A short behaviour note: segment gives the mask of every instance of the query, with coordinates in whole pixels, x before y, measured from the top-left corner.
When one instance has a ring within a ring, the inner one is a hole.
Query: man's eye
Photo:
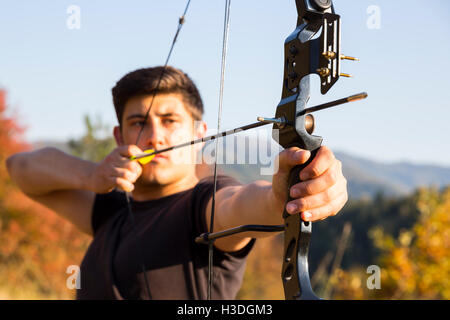
[[[175,122],[177,122],[173,119],[165,119],[164,118],[163,123],[167,124],[171,124]]]
[[[135,122],[131,125],[136,126],[143,127],[145,124],[145,122],[143,121],[139,121]]]

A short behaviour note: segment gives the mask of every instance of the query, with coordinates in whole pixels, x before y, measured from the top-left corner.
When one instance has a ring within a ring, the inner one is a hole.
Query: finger
[[[122,157],[122,158],[116,160],[113,165],[117,168],[121,168],[126,169],[140,176],[142,172],[142,168],[141,164],[137,161],[129,160],[131,159],[127,158]]]
[[[122,157],[128,158],[135,155],[142,153],[143,153],[142,149],[135,145],[125,145],[117,148],[117,150]]]
[[[333,153],[327,146],[321,146],[318,151],[316,155],[309,165],[302,170],[300,174],[300,179],[303,181],[311,179],[319,176],[325,172],[330,166],[335,158]]]
[[[138,179],[139,175],[135,172],[131,171],[127,169],[121,168],[114,168],[112,172],[111,173],[111,177],[114,178],[121,178],[133,183]]]
[[[340,180],[346,180],[342,173],[342,164],[340,160],[335,159],[330,167],[320,176],[310,180],[302,181],[292,186],[290,190],[290,196],[293,198],[305,197],[309,195],[317,194],[326,190],[335,184]]]
[[[317,194],[311,195],[293,200],[288,203],[290,206],[290,212],[287,208],[288,212],[292,214],[310,210],[316,208],[324,206],[338,198],[341,194],[346,193],[346,183],[345,178],[324,191]],[[293,210],[295,205],[296,210]]]
[[[130,182],[125,179],[118,177],[111,177],[111,180],[112,178],[114,184],[117,188],[126,192],[131,192],[134,190],[134,186],[133,183]]]
[[[311,154],[310,151],[301,149],[296,147],[292,147],[284,150],[279,154],[277,158],[279,165],[279,170],[290,172],[293,167],[297,165],[300,165],[306,162],[309,158]]]
[[[330,216],[334,216],[343,208],[346,203],[348,199],[347,193],[343,193],[338,197],[331,202],[324,206],[317,208],[312,209],[304,212],[302,212],[302,219],[305,221],[309,221],[313,222],[314,221],[323,220]]]

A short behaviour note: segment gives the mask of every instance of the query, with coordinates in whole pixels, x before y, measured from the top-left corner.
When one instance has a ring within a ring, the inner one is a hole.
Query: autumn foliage
[[[350,271],[339,270],[331,279],[335,288],[335,298],[342,299],[450,299],[450,188],[439,191],[435,189],[420,189],[412,197],[417,208],[420,212],[420,216],[412,228],[403,230],[395,237],[385,232],[382,228],[375,227],[370,232],[375,246],[381,249],[382,253],[379,257],[378,262],[381,272],[380,288],[369,290],[367,284],[368,275],[364,269],[355,268]]]
[[[69,276],[66,272],[68,265],[79,265],[89,242],[90,238],[82,234],[68,223],[49,210],[27,198],[10,180],[5,165],[5,161],[8,156],[18,152],[29,150],[31,146],[24,141],[23,136],[24,129],[18,124],[17,117],[8,114],[5,91],[0,89],[0,244],[0,299],[71,299],[74,295],[74,290],[68,289],[65,282]]]

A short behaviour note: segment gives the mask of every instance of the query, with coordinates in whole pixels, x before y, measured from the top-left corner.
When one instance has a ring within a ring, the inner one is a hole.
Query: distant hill
[[[348,181],[349,188],[351,196],[359,198],[366,195],[372,195],[380,190],[386,195],[406,195],[411,193],[415,189],[422,186],[435,186],[439,188],[450,184],[450,167],[446,167],[431,165],[419,165],[406,162],[402,162],[390,164],[382,163],[354,156],[341,152],[336,152],[336,157],[342,161],[343,165],[343,171]]]
[[[343,172],[348,182],[348,186],[349,196],[354,199],[367,197],[370,198],[380,192],[387,196],[394,196],[394,197],[407,195],[417,188],[423,186],[435,186],[439,188],[450,184],[450,167],[445,167],[430,165],[418,165],[405,162],[390,164],[378,162],[358,157],[342,152],[335,152],[336,157],[343,162]],[[255,165],[220,165],[219,167],[222,173],[232,176],[244,183],[260,179],[270,181],[271,176],[261,176],[259,166]]]
[[[387,196],[401,196],[410,194],[413,190],[421,186],[435,186],[439,188],[450,184],[450,167],[446,167],[430,165],[417,165],[406,162],[402,162],[390,164],[378,162],[351,155],[347,153],[335,151],[336,157],[342,161],[344,174],[348,181],[349,197],[356,198],[371,197],[380,192]],[[244,183],[246,183],[257,180],[271,180],[271,176],[263,175],[260,174],[260,166],[247,164],[243,165],[232,164],[234,165],[218,165],[219,172],[229,175]],[[51,141],[41,141],[33,144],[37,148],[48,146],[52,146],[60,149],[66,152],[69,150],[66,143]]]

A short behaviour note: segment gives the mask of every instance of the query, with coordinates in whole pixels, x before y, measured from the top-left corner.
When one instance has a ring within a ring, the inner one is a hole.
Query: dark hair
[[[122,118],[126,103],[131,98],[137,95],[145,94],[164,93],[168,94],[173,93],[178,93],[182,95],[184,103],[191,114],[194,120],[201,120],[203,113],[203,103],[199,92],[193,81],[189,77],[189,76],[180,70],[170,66],[165,67],[160,66],[155,67],[138,69],[127,74],[120,79],[112,90],[113,100],[114,105],[119,124],[122,125]]]

